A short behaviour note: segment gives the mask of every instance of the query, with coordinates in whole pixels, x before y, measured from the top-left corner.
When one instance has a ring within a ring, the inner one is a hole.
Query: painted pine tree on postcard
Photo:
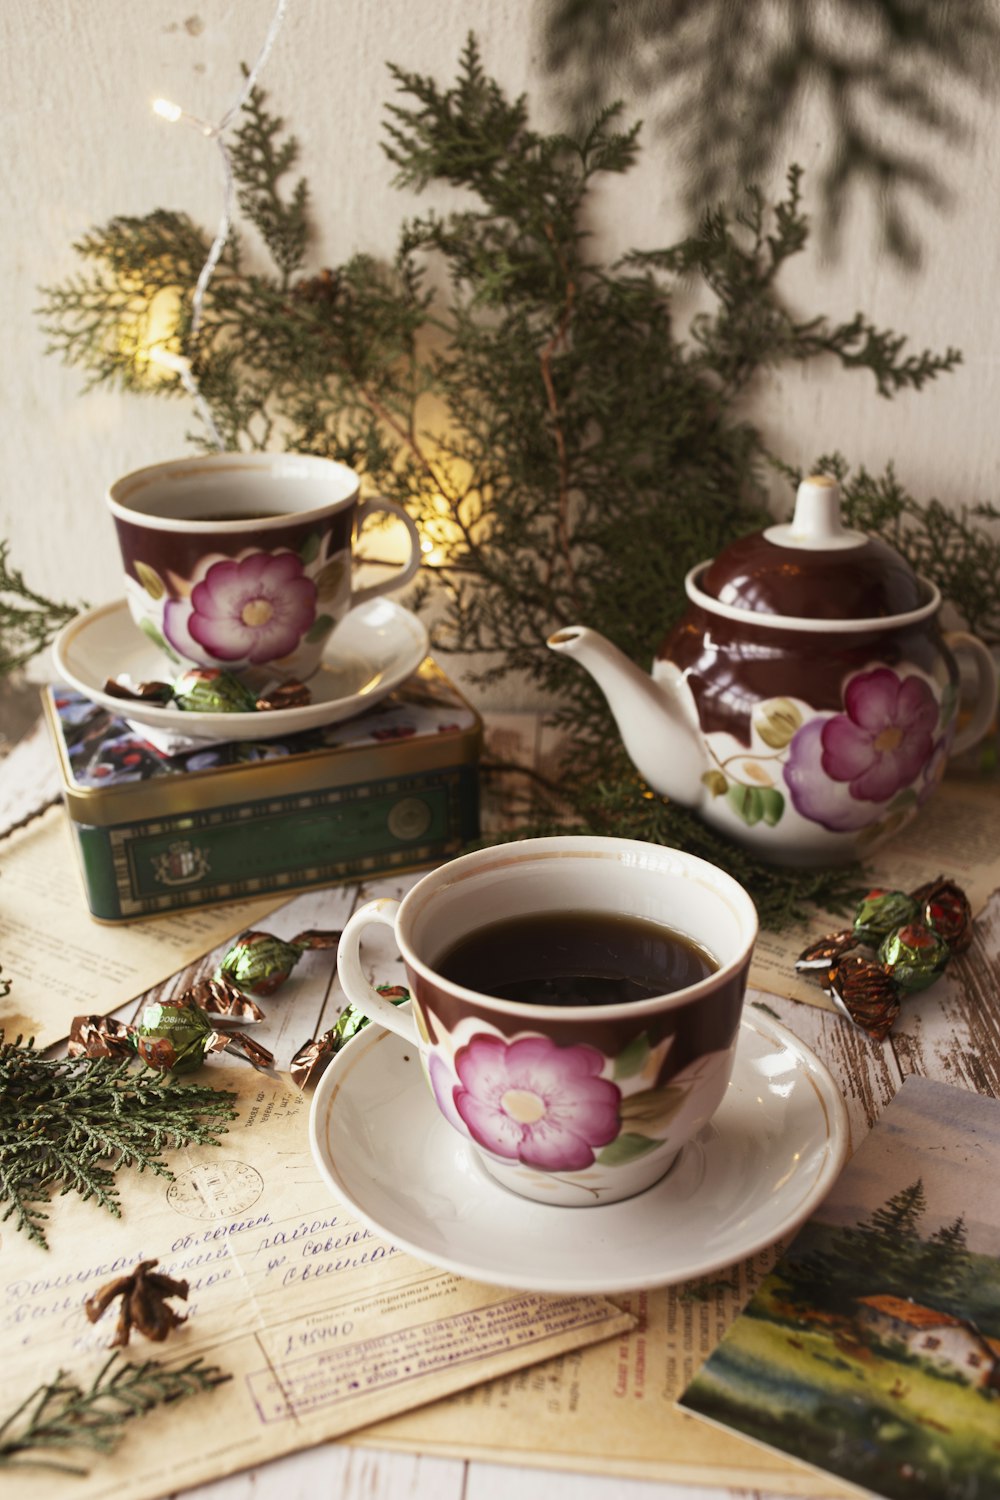
[[[1000,1103],[914,1076],[907,1080],[816,1215],[807,1224],[681,1398],[682,1408],[892,1500],[993,1500],[1000,1492],[1000,1204],[991,1190],[1000,1162]]]

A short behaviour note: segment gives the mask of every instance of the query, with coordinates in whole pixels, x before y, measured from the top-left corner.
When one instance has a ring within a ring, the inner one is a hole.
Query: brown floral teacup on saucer
[[[338,947],[339,976],[348,999],[370,1018],[403,1037],[419,1060],[440,1113],[473,1148],[486,1171],[501,1184],[530,1199],[561,1205],[593,1205],[628,1198],[657,1182],[721,1104],[732,1073],[757,918],[752,899],[734,879],[706,861],[673,849],[620,839],[566,836],[515,842],[465,855],[424,876],[400,902],[383,898],[361,908],[348,922]],[[374,923],[390,927],[405,966],[413,1004],[397,1008],[374,988],[360,954],[361,939]]]
[[[331,460],[310,455],[225,453],[189,458],[141,469],[116,481],[107,493],[124,565],[127,601],[134,621],[169,656],[182,664],[239,671],[256,668],[265,677],[307,679],[318,667],[330,633],[349,610],[375,596],[404,586],[421,561],[419,537],[412,519],[394,502],[379,497],[359,502],[359,478],[352,469]],[[355,589],[352,582],[353,543],[365,517],[384,510],[403,520],[410,538],[410,554],[402,568],[374,584]]]

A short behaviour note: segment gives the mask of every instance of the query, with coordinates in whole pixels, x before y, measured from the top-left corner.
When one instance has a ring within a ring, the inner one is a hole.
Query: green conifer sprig
[[[49,645],[59,631],[77,612],[73,606],[51,600],[29,588],[20,571],[12,566],[9,559],[9,541],[0,539],[0,677],[9,674],[25,664]]]
[[[40,1384],[0,1424],[0,1469],[45,1468],[83,1477],[89,1470],[51,1455],[69,1450],[86,1448],[99,1455],[112,1451],[125,1435],[128,1422],[162,1405],[210,1390],[232,1378],[216,1366],[206,1365],[199,1356],[181,1367],[170,1367],[151,1359],[136,1365],[126,1360],[117,1351],[106,1360],[89,1386],[84,1388],[67,1371],[59,1370],[52,1381]]]
[[[235,1117],[234,1094],[205,1086],[182,1084],[143,1066],[138,1071],[130,1062],[82,1057],[50,1059],[39,1055],[31,1042],[7,1041],[0,1030],[0,1207],[5,1205],[0,1222],[13,1217],[16,1228],[46,1249],[44,1205],[54,1193],[77,1192],[83,1200],[92,1199],[117,1218],[121,1212],[115,1174],[125,1166],[173,1177],[161,1153],[188,1144],[217,1144],[227,1121]]]

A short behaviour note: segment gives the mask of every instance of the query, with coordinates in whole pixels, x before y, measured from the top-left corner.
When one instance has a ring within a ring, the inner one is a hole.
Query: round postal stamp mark
[[[237,1216],[251,1207],[263,1192],[263,1178],[256,1168],[243,1162],[224,1161],[220,1163],[200,1164],[181,1173],[167,1188],[167,1202],[179,1215],[200,1220],[207,1220]]]

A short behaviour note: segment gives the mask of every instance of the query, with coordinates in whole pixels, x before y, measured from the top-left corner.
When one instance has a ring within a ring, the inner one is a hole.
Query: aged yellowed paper
[[[976,913],[1000,884],[1000,781],[957,777],[947,778],[916,821],[874,854],[865,867],[865,884],[909,891],[942,873],[964,888]],[[777,933],[761,931],[751,964],[750,983],[753,988],[827,1008],[834,1009],[819,985],[795,975],[794,959],[813,938],[849,925],[850,915],[820,914],[809,923]]]
[[[0,1260],[0,1419],[61,1367],[85,1385],[99,1368],[115,1328],[116,1307],[91,1326],[82,1307],[86,1296],[144,1259],[157,1258],[161,1272],[189,1281],[188,1320],[162,1347],[136,1337],[127,1353],[138,1361],[153,1355],[184,1363],[199,1354],[234,1377],[219,1388],[129,1423],[127,1441],[110,1456],[83,1455],[90,1476],[84,1480],[28,1468],[17,1471],[18,1494],[26,1500],[144,1500],[223,1476],[629,1329],[636,1319],[602,1298],[554,1297],[484,1286],[418,1263],[366,1228],[322,1185],[307,1146],[308,1101],[289,1082],[226,1060],[212,1066],[212,1084],[239,1088],[239,1115],[220,1145],[173,1155],[174,1181],[126,1171],[121,1177],[123,1220],[73,1196],[55,1199],[47,1229],[52,1249],[46,1252],[4,1224]]]
[[[86,1013],[106,1014],[157,984],[288,900],[284,895],[112,926],[95,922],[88,911],[76,865],[67,814],[60,805],[0,841],[0,957],[3,978],[14,982],[10,996],[0,1002],[0,1022],[9,1038],[34,1036],[40,1049],[66,1037],[74,1015]]]
[[[733,1434],[712,1431],[674,1407],[675,1401],[774,1262],[783,1247],[776,1245],[714,1279],[614,1298],[640,1320],[637,1329],[612,1340],[567,1354],[355,1434],[350,1441],[369,1446],[682,1483],[737,1486],[803,1497],[846,1495],[857,1493]]]

